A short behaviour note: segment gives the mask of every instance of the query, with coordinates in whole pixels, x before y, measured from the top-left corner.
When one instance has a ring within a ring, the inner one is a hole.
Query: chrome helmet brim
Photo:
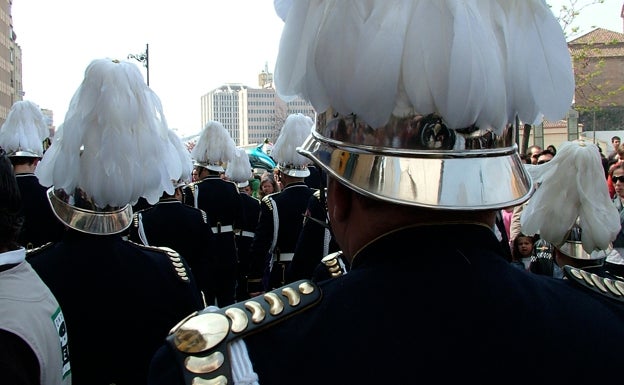
[[[114,208],[104,211],[94,210],[78,207],[65,201],[66,195],[63,190],[56,190],[51,186],[47,191],[47,197],[55,215],[60,221],[70,228],[87,234],[104,235],[109,235],[121,233],[131,226],[133,213],[132,206],[128,204],[120,208]]]
[[[372,129],[355,115],[334,115],[330,109],[318,115],[316,128],[298,150],[339,181],[366,196],[395,203],[431,208],[458,210],[498,209],[521,204],[529,198],[535,189],[518,153],[514,127],[510,124],[499,137],[490,130],[480,130],[474,127],[465,131],[446,129],[438,117],[435,124],[419,128],[419,139],[407,144],[394,139],[401,136],[411,123],[423,119],[419,114],[400,117],[393,116],[384,127]],[[359,135],[358,129],[370,130],[377,136],[388,140],[382,143],[368,142]]]

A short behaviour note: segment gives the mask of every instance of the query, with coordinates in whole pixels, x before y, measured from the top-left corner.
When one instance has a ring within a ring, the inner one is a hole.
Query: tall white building
[[[215,120],[221,122],[231,135],[237,146],[246,146],[262,143],[266,139],[274,143],[287,116],[293,113],[302,113],[315,119],[315,111],[307,101],[299,99],[286,103],[278,97],[272,83],[272,75],[265,70],[259,75],[260,88],[251,88],[242,84],[234,83],[225,84],[209,92],[201,97],[201,118],[202,128],[210,120]]]

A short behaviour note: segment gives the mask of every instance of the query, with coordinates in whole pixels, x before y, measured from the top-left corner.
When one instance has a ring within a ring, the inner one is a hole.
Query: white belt
[[[283,253],[279,254],[279,259],[277,254],[275,254],[276,260],[278,262],[288,262],[292,261],[293,257],[294,257],[294,253]]]
[[[218,226],[212,227],[213,234],[214,233],[223,233],[232,232],[233,230],[233,226],[231,225],[227,225],[223,226]]]
[[[247,237],[254,238],[255,234],[254,232],[246,231],[243,230],[239,232],[238,235],[245,237]]]

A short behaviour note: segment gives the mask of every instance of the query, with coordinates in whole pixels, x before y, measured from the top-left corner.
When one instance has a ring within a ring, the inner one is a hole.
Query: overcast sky
[[[257,87],[257,77],[267,63],[273,72],[283,22],[275,13],[272,0],[54,0],[13,0],[12,12],[14,29],[23,52],[23,72],[24,98],[54,111],[54,121],[57,126],[62,122],[71,97],[81,83],[86,67],[93,59],[108,57],[126,60],[129,53],[141,54],[149,43],[149,85],[160,97],[170,127],[179,129],[182,134],[201,130],[200,109],[200,96],[225,83],[242,83],[253,87]],[[146,78],[147,72],[140,62],[136,62]]]
[[[184,135],[201,131],[200,108],[200,96],[225,83],[241,83],[253,87],[257,87],[257,77],[266,65],[273,72],[283,23],[275,13],[272,0],[13,0],[12,12],[14,29],[23,52],[23,72],[24,98],[54,112],[54,122],[56,126],[62,123],[71,98],[82,80],[87,65],[95,58],[108,58],[126,59],[129,53],[140,54],[149,43],[150,69],[149,78],[151,88],[160,96],[169,125]],[[604,4],[592,6],[583,10],[578,20],[584,33],[597,26],[622,33],[622,21],[620,14],[623,0],[605,0]],[[570,0],[548,0],[555,10]],[[147,76],[145,68],[141,67],[143,74]],[[578,0],[581,4],[590,0]]]

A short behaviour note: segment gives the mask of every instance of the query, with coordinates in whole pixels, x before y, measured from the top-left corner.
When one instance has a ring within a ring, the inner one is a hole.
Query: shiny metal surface
[[[570,241],[568,240],[558,247],[559,251],[568,256],[572,258],[586,260],[596,260],[605,259],[609,251],[601,250],[595,250],[588,254],[583,248],[581,241]]]
[[[185,366],[188,371],[195,373],[209,373],[213,372],[222,366],[225,359],[223,353],[217,351],[213,353],[206,356],[200,357],[194,356],[190,356],[185,359]]]
[[[205,379],[198,377],[194,377],[192,381],[192,385],[227,385],[228,381],[226,377],[222,375],[212,379]]]
[[[229,322],[227,317],[221,314],[213,313],[203,313],[189,319],[174,331],[174,343],[177,349],[186,353],[197,353],[205,351],[213,347],[222,341],[226,337],[229,332]]]
[[[19,150],[12,152],[7,153],[8,158],[15,157],[25,157],[38,158],[42,158],[43,154],[35,150],[25,149],[19,149]]]
[[[284,304],[282,300],[278,297],[278,295],[273,292],[269,292],[271,293],[265,293],[263,297],[265,301],[269,304],[269,313],[274,316],[280,314],[284,309]]]
[[[515,142],[515,128],[509,125],[499,137],[491,130],[484,130],[474,127],[457,130],[447,128],[440,119],[434,116],[424,117],[414,114],[403,117],[392,117],[385,126],[373,129],[354,115],[334,115],[331,109],[317,116],[317,127],[297,151],[311,159],[331,175],[360,193],[378,199],[407,205],[458,210],[492,209],[518,205],[527,200],[534,191],[534,186],[519,156]]]
[[[127,205],[121,208],[116,208],[109,211],[98,211],[81,208],[71,205],[56,195],[53,186],[47,190],[48,199],[57,218],[67,226],[81,232],[90,234],[103,235],[116,234],[125,230],[131,225],[133,212],[131,206]]]
[[[226,310],[225,313],[230,319],[232,323],[231,326],[231,331],[234,333],[239,333],[243,331],[247,328],[249,321],[246,313],[241,309],[233,307]]]
[[[261,305],[261,304],[255,301],[248,301],[244,303],[245,308],[249,310],[251,312],[251,316],[252,322],[257,324],[258,323],[263,322],[266,317],[266,313],[264,309]]]

